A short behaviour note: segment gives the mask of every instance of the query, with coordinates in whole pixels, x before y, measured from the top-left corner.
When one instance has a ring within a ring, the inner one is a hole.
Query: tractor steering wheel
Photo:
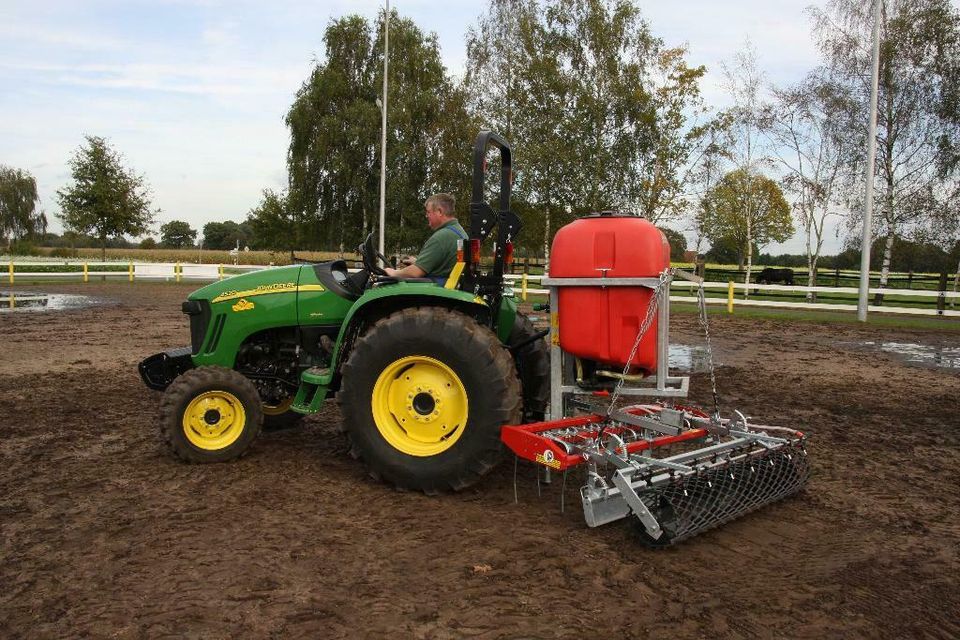
[[[360,252],[363,264],[366,270],[373,275],[384,276],[388,275],[386,271],[380,265],[378,261],[382,261],[383,264],[389,264],[388,259],[376,249],[374,242],[374,232],[371,232],[360,247]]]

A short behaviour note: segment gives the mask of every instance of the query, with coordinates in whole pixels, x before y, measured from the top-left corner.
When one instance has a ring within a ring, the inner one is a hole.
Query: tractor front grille
[[[183,303],[182,307],[182,311],[190,317],[190,327],[192,354],[195,355],[200,353],[205,339],[211,315],[210,303],[206,300],[188,300]]]

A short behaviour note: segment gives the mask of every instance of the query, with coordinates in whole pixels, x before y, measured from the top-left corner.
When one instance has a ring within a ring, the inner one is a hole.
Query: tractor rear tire
[[[228,461],[242,456],[260,432],[263,421],[261,400],[254,383],[237,371],[217,366],[207,366],[189,370],[177,378],[166,390],[160,403],[160,420],[162,436],[176,456],[186,461],[199,463]]]
[[[510,354],[491,331],[463,313],[437,306],[404,309],[378,321],[358,339],[342,371],[342,385],[338,395],[352,455],[365,463],[372,476],[402,488],[432,493],[463,489],[477,482],[500,461],[503,451],[499,433],[502,426],[514,423],[520,418],[521,400],[520,384]]]
[[[550,355],[546,340],[538,339],[514,352],[515,362],[522,388],[523,408],[523,423],[543,421],[550,399]],[[510,345],[519,344],[529,339],[538,332],[527,317],[518,313],[508,341]]]

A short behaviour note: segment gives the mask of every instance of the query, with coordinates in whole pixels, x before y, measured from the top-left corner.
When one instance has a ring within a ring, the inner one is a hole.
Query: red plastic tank
[[[670,264],[670,247],[665,235],[646,219],[628,214],[605,213],[585,216],[558,230],[552,245],[549,274],[550,278],[589,278],[658,277]],[[579,357],[613,365],[620,369],[624,368],[650,303],[653,290],[643,287],[568,286],[559,288],[558,320],[561,349]],[[644,337],[631,363],[631,371],[642,370],[649,375],[657,369],[657,323],[655,319]]]

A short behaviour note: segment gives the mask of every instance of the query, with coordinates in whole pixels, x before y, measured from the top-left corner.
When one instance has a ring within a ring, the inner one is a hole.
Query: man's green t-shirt
[[[416,259],[415,264],[426,272],[428,277],[445,277],[449,275],[456,263],[457,257],[458,240],[467,239],[467,234],[457,220],[453,219],[445,223],[433,233],[424,245]]]

